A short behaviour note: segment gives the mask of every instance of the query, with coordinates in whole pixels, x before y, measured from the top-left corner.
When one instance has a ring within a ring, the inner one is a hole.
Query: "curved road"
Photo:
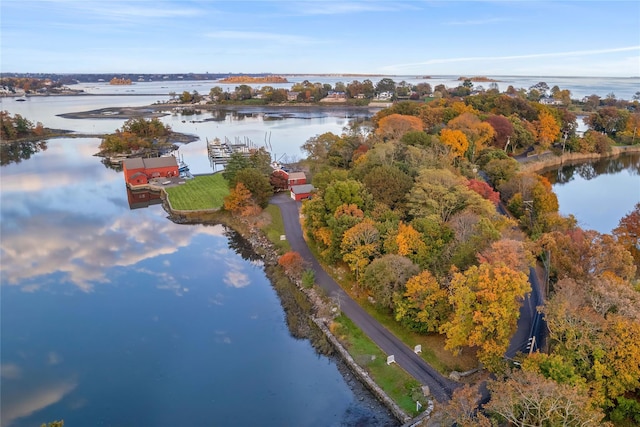
[[[388,355],[394,355],[396,363],[423,385],[429,386],[430,392],[438,402],[447,402],[459,384],[444,377],[427,363],[418,355],[372,317],[339,286],[325,271],[320,265],[309,249],[303,236],[300,224],[299,203],[284,194],[280,194],[272,198],[271,202],[279,206],[282,214],[287,239],[291,246],[292,250],[298,252],[305,260],[311,264],[316,274],[316,283],[328,292],[329,296],[338,298],[342,312],[348,317],[373,341]]]

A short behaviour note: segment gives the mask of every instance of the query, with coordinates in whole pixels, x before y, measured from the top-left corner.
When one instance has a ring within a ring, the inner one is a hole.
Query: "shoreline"
[[[178,224],[200,224],[205,225],[220,224],[236,233],[251,249],[251,250],[263,263],[265,273],[278,296],[287,318],[287,323],[291,333],[298,337],[308,339],[317,352],[322,354],[333,360],[348,386],[353,392],[356,399],[368,407],[373,413],[374,418],[389,426],[383,418],[394,419],[399,427],[413,419],[401,409],[367,373],[365,369],[359,366],[344,347],[325,325],[328,319],[319,313],[330,313],[331,309],[314,288],[305,288],[301,283],[286,279],[290,284],[285,290],[276,286],[278,276],[274,269],[278,267],[278,252],[275,246],[259,229],[225,214],[219,209],[188,211],[173,209],[164,188],[159,188],[161,195],[163,208],[168,214],[169,220]],[[306,308],[300,305],[300,296],[310,305]],[[300,295],[285,295],[285,292],[294,293]],[[373,400],[379,408],[373,407]],[[302,316],[309,321],[303,321]]]
[[[594,161],[607,158],[612,158],[631,153],[636,153],[640,152],[640,144],[628,146],[612,146],[610,152],[605,154],[595,153],[568,153],[558,156],[552,153],[545,153],[527,158],[519,161],[521,171],[539,173],[544,173],[564,165],[572,165]]]

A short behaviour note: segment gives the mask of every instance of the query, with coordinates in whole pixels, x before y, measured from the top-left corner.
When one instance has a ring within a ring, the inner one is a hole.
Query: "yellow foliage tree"
[[[372,219],[366,218],[361,222],[350,228],[344,233],[341,246],[344,261],[348,263],[352,271],[356,276],[356,280],[359,280],[360,274],[371,261],[372,257],[379,252],[380,239],[379,233]]]
[[[451,320],[442,326],[441,331],[447,335],[445,348],[459,353],[461,346],[478,346],[478,359],[489,369],[496,369],[508,347],[510,338],[517,324],[520,302],[531,289],[526,274],[510,268],[501,263],[495,264],[484,263],[477,266],[472,266],[463,273],[455,273],[451,282],[449,302],[454,306],[454,313]]]
[[[404,294],[395,296],[395,318],[410,328],[419,332],[437,332],[442,324],[448,319],[451,313],[451,307],[448,301],[448,294],[447,290],[441,287],[435,278],[427,269],[419,274],[408,279],[406,284]]]
[[[446,128],[441,130],[440,135],[440,139],[442,143],[450,147],[454,156],[457,157],[463,157],[467,151],[469,147],[469,143],[467,137],[462,131],[458,130],[452,130]]]
[[[536,130],[536,135],[541,148],[548,149],[553,142],[557,139],[560,134],[561,129],[560,126],[554,117],[549,112],[542,110],[539,115],[539,119],[534,123]]]

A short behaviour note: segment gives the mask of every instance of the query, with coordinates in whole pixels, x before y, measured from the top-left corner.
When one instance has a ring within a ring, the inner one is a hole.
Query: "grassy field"
[[[412,377],[396,364],[387,365],[386,360],[387,355],[373,342],[348,318],[344,316],[339,316],[334,321],[330,328],[332,332],[342,343],[357,363],[367,370],[372,379],[382,388],[389,397],[393,400],[408,414],[413,416],[417,415],[415,401],[420,399],[424,406],[424,397],[422,393],[420,383]]]
[[[268,220],[265,225],[261,227],[262,230],[268,238],[278,249],[281,255],[291,250],[289,242],[286,240],[280,240],[280,236],[285,234],[285,229],[281,214],[280,209],[277,205],[269,204],[264,211],[268,216]]]
[[[191,210],[218,209],[222,207],[224,197],[229,194],[228,184],[221,174],[208,175],[198,176],[182,185],[166,189],[172,208],[178,210]]]

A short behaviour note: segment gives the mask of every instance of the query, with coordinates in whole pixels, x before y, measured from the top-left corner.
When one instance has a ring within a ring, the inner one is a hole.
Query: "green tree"
[[[413,184],[413,179],[408,175],[398,168],[394,166],[376,166],[364,177],[363,182],[375,200],[386,204],[392,209],[400,207]]]
[[[270,198],[273,194],[273,189],[269,181],[269,178],[257,169],[250,167],[239,170],[235,175],[235,183],[243,183],[246,188],[250,191],[257,205],[264,209],[268,204]]]
[[[231,186],[235,186],[236,181],[236,176],[239,171],[252,166],[248,158],[242,153],[238,152],[231,153],[231,155],[222,173],[224,178],[229,182]]]
[[[379,307],[392,311],[394,307],[394,295],[399,292],[403,293],[405,284],[409,278],[419,273],[419,267],[408,258],[393,254],[388,254],[375,259],[366,267],[362,282],[365,289],[369,291]]]

